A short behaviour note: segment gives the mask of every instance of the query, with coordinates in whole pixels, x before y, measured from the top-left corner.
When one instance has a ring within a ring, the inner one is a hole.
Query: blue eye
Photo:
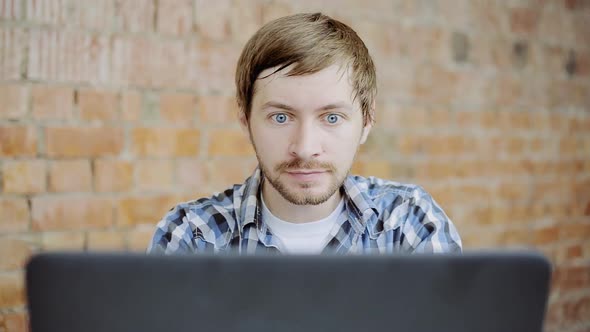
[[[327,122],[331,124],[333,124],[337,123],[340,117],[339,115],[335,114],[329,114],[326,118]]]
[[[282,124],[286,122],[288,118],[286,114],[282,113],[280,113],[272,116],[272,117],[276,123]]]

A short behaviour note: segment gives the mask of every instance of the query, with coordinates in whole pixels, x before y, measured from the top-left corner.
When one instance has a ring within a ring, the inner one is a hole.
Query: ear
[[[242,129],[245,133],[249,135],[249,125],[248,120],[244,111],[240,110],[239,113],[239,122]]]
[[[371,123],[367,123],[367,126],[366,124],[364,128],[363,126],[360,142],[360,144],[364,144],[366,141],[369,133],[370,133],[372,126],[372,124]]]
[[[372,128],[373,124],[372,122],[367,122],[367,124],[363,127],[360,142],[360,144],[364,144],[365,143],[370,132]],[[374,115],[375,111],[375,101],[372,102],[370,113]]]

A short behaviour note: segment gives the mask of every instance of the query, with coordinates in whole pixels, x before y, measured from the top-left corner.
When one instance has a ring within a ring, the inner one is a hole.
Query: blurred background
[[[487,248],[535,248],[548,255],[555,267],[546,325],[546,331],[590,331],[590,0],[411,1],[349,0],[339,1],[297,0],[0,0],[0,332],[21,332],[27,330],[22,267],[31,254],[53,249],[145,251],[157,221],[176,203],[209,195],[234,183],[241,183],[257,166],[251,146],[237,123],[233,76],[237,57],[248,38],[265,22],[291,13],[321,11],[350,25],[363,38],[376,62],[379,86],[376,127],[359,153],[353,172],[422,185],[435,197],[459,228],[466,251]]]

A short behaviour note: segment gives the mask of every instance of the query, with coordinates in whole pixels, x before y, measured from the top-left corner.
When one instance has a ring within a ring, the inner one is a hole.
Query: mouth
[[[292,174],[301,174],[306,175],[310,174],[325,173],[326,171],[327,170],[323,170],[319,169],[321,170],[288,170],[285,172]]]
[[[307,182],[316,180],[326,173],[328,172],[325,170],[288,170],[284,172],[289,175],[291,177],[299,181],[302,181]]]

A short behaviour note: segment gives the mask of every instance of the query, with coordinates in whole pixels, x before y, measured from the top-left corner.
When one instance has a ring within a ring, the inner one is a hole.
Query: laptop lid
[[[45,253],[32,258],[26,269],[27,293],[32,332],[79,332],[246,331],[412,331],[416,332],[445,331],[462,332],[541,331],[549,287],[550,265],[542,256],[529,253],[483,253],[456,255],[370,256],[150,256],[138,254],[90,253]]]

